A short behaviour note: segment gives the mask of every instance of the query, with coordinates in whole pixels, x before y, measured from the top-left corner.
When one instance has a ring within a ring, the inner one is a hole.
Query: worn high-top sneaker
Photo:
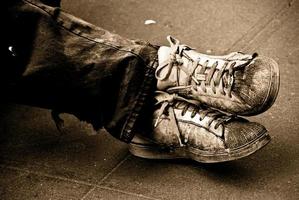
[[[174,94],[161,93],[156,96],[157,102],[157,108],[153,113],[152,130],[143,128],[143,132],[136,134],[129,146],[130,152],[135,156],[152,159],[168,159],[185,158],[194,160],[200,162],[209,163],[229,161],[241,158],[250,155],[264,146],[270,141],[270,137],[264,127],[258,123],[250,122],[242,118],[233,117],[209,108],[203,108],[194,101],[184,99]]]
[[[277,96],[279,89],[279,71],[277,63],[273,59],[256,55],[248,55],[238,52],[231,53],[224,56],[212,56],[199,53],[195,51],[191,48],[185,45],[180,45],[178,40],[168,35],[168,40],[170,43],[170,47],[160,47],[158,54],[159,60],[159,65],[156,71],[157,85],[158,90],[166,91],[169,93],[175,93],[190,99],[194,99],[209,106],[228,113],[245,116],[258,114],[268,109],[274,102]]]

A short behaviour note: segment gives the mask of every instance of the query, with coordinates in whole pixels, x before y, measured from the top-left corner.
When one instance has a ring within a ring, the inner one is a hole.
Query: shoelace
[[[191,79],[200,87],[203,92],[207,92],[206,86],[210,86],[214,94],[216,94],[216,86],[218,87],[218,91],[223,95],[228,95],[229,97],[233,97],[231,95],[232,87],[234,83],[234,73],[235,69],[245,66],[253,60],[257,55],[256,53],[252,55],[246,55],[242,54],[239,59],[246,62],[236,67],[236,61],[233,61],[233,59],[226,59],[222,66],[216,67],[220,64],[216,60],[212,65],[212,67],[208,67],[209,61],[208,59],[202,64],[199,63],[200,59],[194,60],[185,53],[186,50],[191,50],[193,49],[185,45],[180,45],[177,40],[175,44],[171,39],[167,39],[171,42],[171,52],[170,57],[168,62],[164,63],[157,68],[156,72],[156,76],[157,80],[163,80],[167,79],[170,75],[174,66],[179,69],[177,75],[176,82],[176,87],[169,88],[168,91],[175,90],[184,89],[189,87],[193,87],[197,91],[197,86],[191,86]],[[189,78],[187,86],[179,86],[179,70],[181,70],[186,73]],[[183,66],[182,56],[188,59],[187,67]],[[160,75],[160,72],[165,68],[167,68],[167,73],[163,76]],[[195,71],[199,66],[199,72],[197,72],[196,77],[194,75]],[[234,52],[236,53],[229,54],[233,57],[240,53]],[[226,88],[226,91],[223,89]]]
[[[198,113],[199,115],[199,119],[200,121],[204,120],[205,117],[209,117],[210,119],[207,126],[211,126],[212,122],[216,121],[215,127],[214,128],[216,129],[222,124],[231,120],[234,116],[232,115],[227,115],[217,111],[210,109],[202,109],[197,101],[186,99],[177,95],[178,94],[169,94],[165,92],[160,91],[156,91],[157,95],[156,97],[157,101],[156,105],[162,104],[158,112],[158,116],[155,122],[154,126],[155,128],[158,124],[160,120],[162,115],[164,114],[166,109],[169,108],[169,113],[170,121],[175,129],[176,134],[179,142],[182,147],[184,145],[181,141],[181,135],[177,122],[174,109],[177,108],[182,107],[182,109],[181,116],[185,115],[188,110],[191,111],[191,118],[194,118]]]

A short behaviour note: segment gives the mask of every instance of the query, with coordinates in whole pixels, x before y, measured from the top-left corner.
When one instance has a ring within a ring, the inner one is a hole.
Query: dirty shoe
[[[180,45],[178,40],[169,36],[167,37],[171,47],[160,47],[158,54],[159,60],[159,65],[156,71],[157,85],[158,90],[166,91],[169,93],[175,93],[190,99],[194,99],[216,109],[229,113],[246,116],[251,115],[255,115],[265,111],[273,104],[277,96],[279,89],[279,71],[277,63],[272,59],[265,57],[258,56],[257,54],[249,55],[243,54],[239,52],[235,52],[224,56],[212,56],[199,53],[195,51],[191,48],[185,45]]]
[[[250,155],[264,146],[270,141],[270,137],[264,127],[258,123],[250,122],[242,118],[238,118],[221,113],[215,110],[204,108],[200,108],[193,100],[186,100],[174,94],[170,95],[162,92],[156,96],[157,102],[157,108],[153,115],[152,129],[145,132],[136,134],[129,146],[130,152],[135,156],[152,159],[168,159],[185,158],[194,160],[200,162],[209,163],[229,161],[241,158]]]

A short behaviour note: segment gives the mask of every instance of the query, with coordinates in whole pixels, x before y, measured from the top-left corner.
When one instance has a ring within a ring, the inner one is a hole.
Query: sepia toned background
[[[278,62],[281,72],[281,88],[276,103],[265,113],[249,119],[266,125],[273,142],[252,156],[236,161],[219,164],[204,164],[188,161],[161,161],[140,159],[129,154],[127,145],[118,141],[103,131],[98,135],[94,135],[91,128],[70,115],[63,115],[65,122],[65,134],[61,135],[56,129],[49,110],[11,104],[0,104],[0,199],[196,199],[284,199],[288,200],[297,199],[299,194],[299,0],[215,0],[211,1],[195,0],[104,0],[62,0],[62,8],[72,14],[110,31],[132,39],[139,38],[160,45],[167,45],[166,36],[170,34],[201,52],[213,54],[223,54],[233,51],[256,52],[273,58]],[[144,21],[150,19],[157,22],[146,26]]]

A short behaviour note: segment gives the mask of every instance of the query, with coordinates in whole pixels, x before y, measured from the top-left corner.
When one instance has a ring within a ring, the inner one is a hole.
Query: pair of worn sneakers
[[[177,39],[168,36],[170,47],[160,47],[158,54],[159,65],[156,70],[157,86],[155,111],[153,112],[152,129],[142,131],[137,133],[130,144],[129,149],[132,154],[139,157],[155,159],[167,159],[186,158],[205,163],[223,162],[238,159],[250,155],[264,146],[271,140],[265,127],[258,123],[252,122],[237,116],[250,116],[259,114],[265,111],[275,102],[279,89],[279,71],[277,63],[272,59],[255,54],[251,55],[236,52],[223,56],[214,56],[202,54],[185,45],[181,45]]]

